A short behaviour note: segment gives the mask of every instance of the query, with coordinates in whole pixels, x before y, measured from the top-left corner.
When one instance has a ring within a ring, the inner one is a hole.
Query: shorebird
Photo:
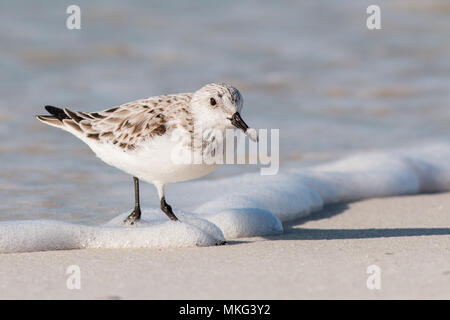
[[[170,183],[198,178],[215,170],[220,164],[215,163],[211,164],[179,163],[173,159],[173,149],[180,146],[180,140],[173,137],[181,137],[182,147],[195,153],[202,155],[210,144],[224,138],[226,129],[237,128],[245,132],[253,141],[257,141],[256,131],[249,128],[240,115],[243,105],[243,99],[238,89],[223,83],[210,83],[193,93],[183,93],[155,96],[130,102],[98,112],[83,112],[49,106],[44,106],[50,115],[37,115],[39,120],[49,125],[68,131],[87,144],[99,158],[108,164],[133,176],[135,197],[135,208],[123,222],[133,224],[141,218],[139,187],[139,179],[154,184],[159,196],[161,210],[172,220],[178,220],[171,207],[166,201],[164,194],[165,186]],[[191,142],[196,138],[196,128],[221,133],[217,135],[211,135],[197,147]]]

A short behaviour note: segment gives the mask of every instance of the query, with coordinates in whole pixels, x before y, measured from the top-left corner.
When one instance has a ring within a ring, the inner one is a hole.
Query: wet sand
[[[294,299],[333,298],[389,299],[393,298],[420,299],[450,298],[450,193],[441,193],[365,200],[352,203],[332,205],[301,220],[285,225],[285,233],[278,236],[238,239],[225,246],[200,248],[148,249],[96,249],[8,254],[0,255],[0,299],[7,299],[197,299]],[[69,290],[66,285],[67,277],[66,270],[69,265],[79,265],[81,273],[81,290]],[[371,265],[378,265],[381,271],[381,289],[368,290],[366,283],[368,278],[367,267]]]

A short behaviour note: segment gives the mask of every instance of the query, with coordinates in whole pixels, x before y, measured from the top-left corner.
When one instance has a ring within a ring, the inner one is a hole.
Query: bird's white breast
[[[191,149],[169,134],[166,134],[158,137],[155,137],[139,146],[136,150],[125,150],[111,144],[106,144],[85,140],[85,141],[99,158],[106,163],[138,178],[144,181],[152,183],[157,182],[165,184],[169,183],[194,179],[205,175],[211,172],[217,168],[220,164],[204,164],[206,163],[195,164],[193,160],[202,155],[198,153],[194,154]],[[191,157],[180,158],[180,152],[185,155],[191,154]]]

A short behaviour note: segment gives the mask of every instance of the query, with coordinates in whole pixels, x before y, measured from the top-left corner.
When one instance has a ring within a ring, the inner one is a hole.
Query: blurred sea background
[[[322,1],[97,1],[8,1],[0,0],[0,220],[47,218],[93,224],[105,221],[133,208],[132,178],[97,159],[85,144],[67,133],[40,123],[33,116],[43,113],[43,105],[67,106],[80,111],[100,110],[140,98],[169,93],[191,92],[210,82],[227,82],[237,87],[244,96],[244,118],[251,127],[280,129],[280,161],[282,170],[323,163],[352,153],[400,148],[450,140],[450,1],[444,0]],[[195,207],[201,200],[182,183],[168,186],[167,198],[174,207]],[[228,165],[201,179],[216,179],[259,170],[255,165]],[[66,7],[75,3],[81,7],[81,30],[68,30]],[[368,30],[366,7],[375,3],[381,7],[381,30]],[[144,207],[159,207],[156,193],[151,185],[142,184],[141,196]]]

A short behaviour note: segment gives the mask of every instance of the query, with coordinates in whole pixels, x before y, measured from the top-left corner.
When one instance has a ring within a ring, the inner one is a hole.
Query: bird
[[[132,225],[141,220],[141,212],[139,188],[140,180],[153,184],[156,188],[160,202],[160,207],[170,220],[179,221],[165,198],[165,189],[168,184],[197,178],[208,174],[216,169],[221,163],[196,163],[192,161],[177,161],[175,149],[188,152],[184,154],[202,156],[207,152],[215,151],[214,146],[224,142],[226,130],[236,128],[243,131],[251,140],[258,142],[257,130],[249,128],[240,115],[243,105],[243,97],[237,88],[225,83],[209,83],[192,93],[165,94],[137,100],[96,112],[73,111],[67,108],[60,108],[48,105],[44,107],[49,115],[36,115],[37,119],[46,124],[67,131],[87,144],[97,157],[107,164],[132,175],[134,184],[134,209],[122,222]],[[201,137],[200,145],[194,141]]]

